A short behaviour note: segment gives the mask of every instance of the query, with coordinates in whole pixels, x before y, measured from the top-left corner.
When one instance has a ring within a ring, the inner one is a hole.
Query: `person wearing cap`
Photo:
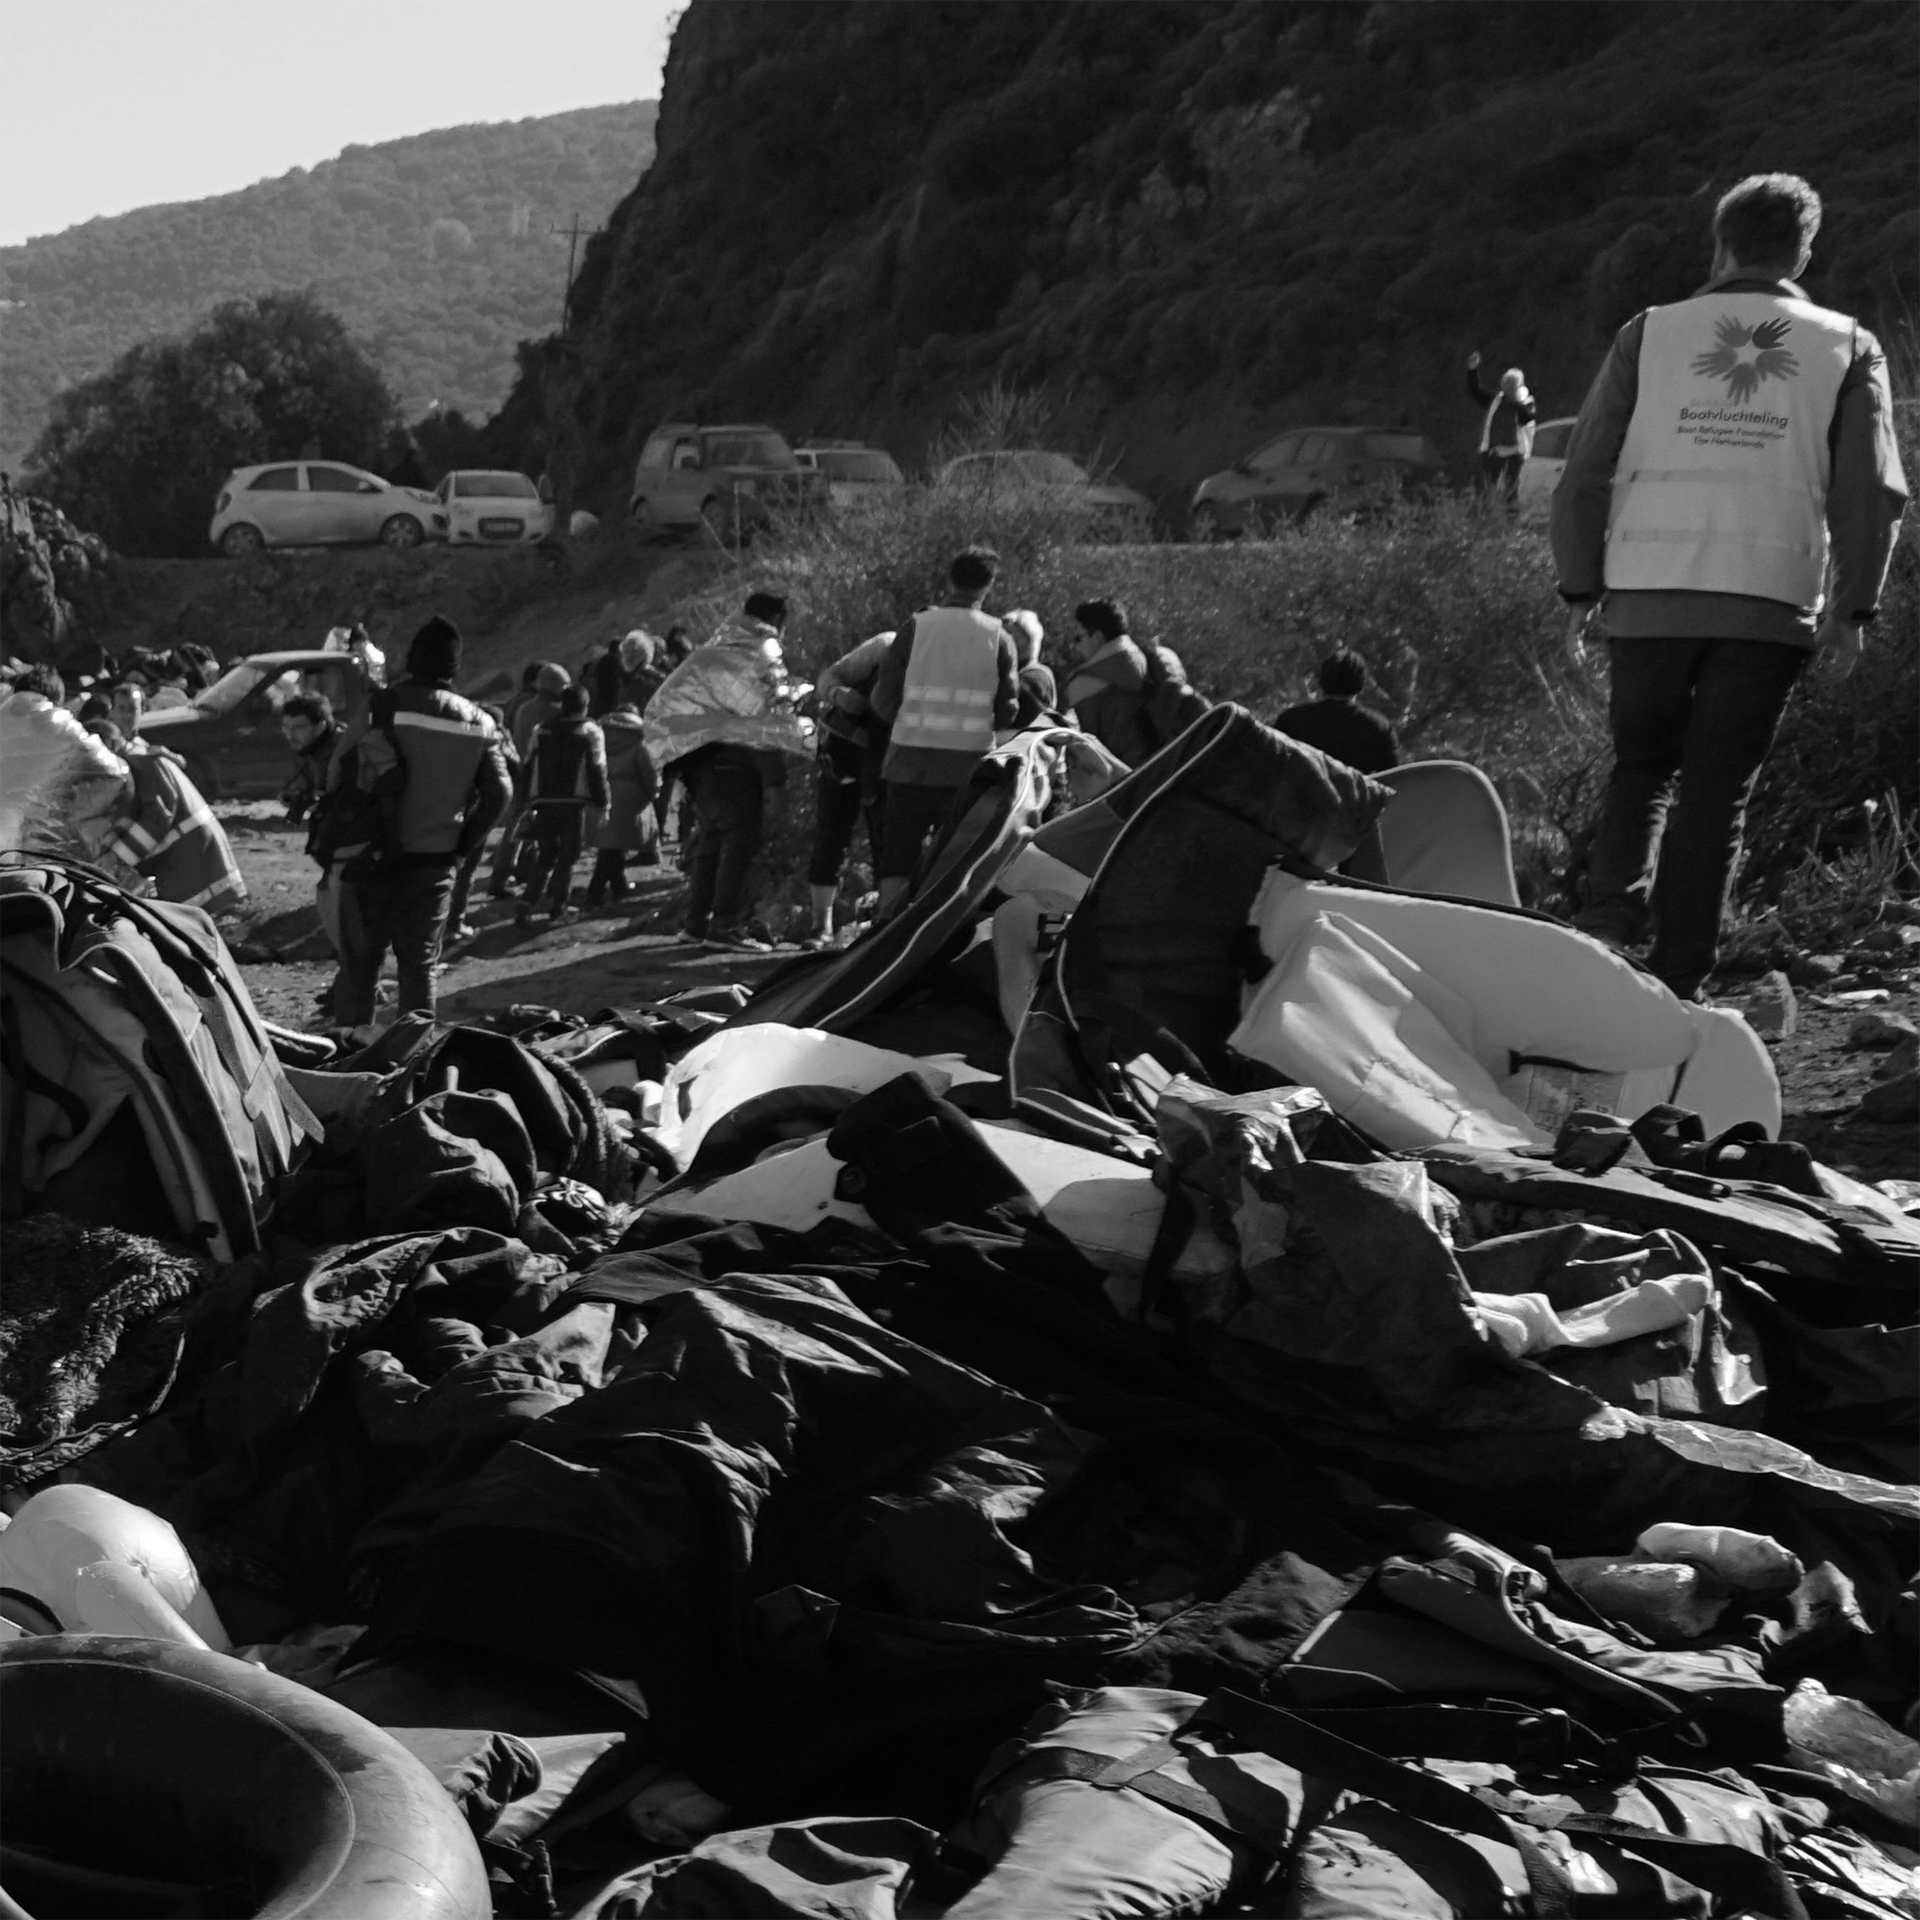
[[[347,860],[342,878],[352,905],[341,917],[346,946],[332,1013],[339,1024],[356,1028],[372,1020],[380,964],[391,947],[399,975],[399,1012],[434,1013],[434,972],[461,857],[484,837],[506,804],[511,785],[494,723],[480,708],[452,691],[460,660],[460,635],[450,622],[434,616],[416,633],[408,650],[404,680],[374,692],[366,721],[345,740],[336,768],[354,748],[356,785],[380,804],[380,828],[358,856]]]
[[[535,850],[535,869],[517,917],[519,925],[529,925],[542,895],[549,896],[549,920],[556,922],[578,916],[571,903],[572,879],[588,830],[604,827],[610,789],[603,727],[589,717],[589,685],[578,681],[560,692],[557,717],[538,728],[532,736],[530,754],[521,774]]]
[[[1367,684],[1367,669],[1361,656],[1343,647],[1322,660],[1317,675],[1323,698],[1289,707],[1277,714],[1272,724],[1279,731],[1312,746],[1361,773],[1374,774],[1398,765],[1399,749],[1393,727],[1386,717],[1358,701]]]
[[[1059,693],[1054,673],[1039,659],[1045,636],[1045,629],[1037,614],[1028,609],[1017,609],[1006,615],[1003,623],[1015,641],[1018,664],[1018,705],[1013,724],[1016,730],[1026,729],[1059,708]]]
[[[508,737],[517,762],[524,767],[530,755],[534,731],[559,716],[559,696],[571,682],[571,676],[557,662],[531,662],[523,674],[522,686],[506,707]],[[524,797],[516,787],[501,819],[501,833],[491,869],[488,891],[490,898],[506,899],[512,891],[511,871],[518,848],[518,831],[525,809]]]
[[[1816,305],[1799,286],[1823,215],[1819,195],[1799,176],[1775,173],[1746,177],[1723,194],[1713,214],[1711,280],[1687,300],[1647,309],[1622,326],[1578,413],[1551,508],[1551,539],[1573,665],[1584,664],[1587,618],[1601,606],[1610,658],[1609,721],[1615,755],[1589,862],[1588,896],[1575,925],[1613,946],[1635,945],[1651,927],[1650,971],[1683,998],[1697,998],[1717,962],[1721,922],[1741,851],[1746,807],[1788,701],[1803,671],[1843,678],[1856,665],[1885,582],[1907,498],[1885,356],[1875,337],[1851,316]]]

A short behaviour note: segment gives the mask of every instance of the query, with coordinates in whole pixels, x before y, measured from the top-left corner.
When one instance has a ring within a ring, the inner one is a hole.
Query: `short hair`
[[[1711,226],[1715,239],[1742,265],[1791,263],[1809,250],[1820,226],[1823,210],[1819,194],[1802,178],[1785,172],[1747,176],[1727,191],[1716,205]]]
[[[557,702],[559,714],[563,717],[579,717],[587,712],[590,702],[589,691],[583,682],[576,681],[571,683],[559,693]]]
[[[743,609],[747,617],[759,620],[777,628],[785,626],[789,611],[787,601],[779,595],[763,591],[756,591],[747,598]]]
[[[949,569],[949,581],[955,590],[969,594],[982,593],[994,583],[1001,565],[1001,558],[996,550],[978,545],[967,548],[954,558]]]
[[[62,677],[56,669],[43,663],[33,663],[14,675],[13,688],[14,692],[40,694],[56,705],[65,704],[66,690]]]
[[[1083,628],[1096,633],[1109,640],[1117,639],[1127,634],[1130,625],[1126,609],[1118,602],[1109,598],[1098,598],[1084,601],[1075,607],[1075,619]]]
[[[527,662],[523,667],[520,682],[521,688],[532,688],[536,683],[543,668],[547,663],[537,660]]]
[[[85,722],[86,732],[117,754],[123,752],[128,744],[126,735],[114,722],[105,718],[95,718]]]
[[[297,694],[288,699],[281,708],[281,719],[304,719],[323,727],[331,725],[334,717],[329,697],[322,693],[311,692]]]
[[[1354,698],[1362,692],[1367,682],[1367,670],[1364,660],[1356,652],[1343,648],[1335,651],[1320,663],[1317,677],[1324,694],[1337,698]]]

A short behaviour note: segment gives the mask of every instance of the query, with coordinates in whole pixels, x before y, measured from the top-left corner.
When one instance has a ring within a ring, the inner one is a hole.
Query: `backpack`
[[[1212,710],[1212,703],[1192,688],[1178,655],[1163,646],[1156,637],[1137,641],[1147,667],[1142,713],[1158,749],[1164,748]]]
[[[92,1223],[153,1231],[227,1262],[258,1249],[273,1186],[323,1129],[290,1085],[236,965],[205,911],[181,904],[137,898],[82,862],[40,854],[10,857],[0,869],[0,1140],[8,1210],[25,1214],[50,1206]]]

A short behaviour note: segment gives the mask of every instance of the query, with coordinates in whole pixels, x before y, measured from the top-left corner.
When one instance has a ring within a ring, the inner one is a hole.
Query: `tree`
[[[380,458],[394,419],[394,402],[381,376],[338,319],[307,292],[269,294],[223,304],[187,339],[144,342],[121,355],[107,372],[60,395],[28,460],[29,486],[124,553],[198,555],[221,483],[234,467],[313,455],[368,466]]]

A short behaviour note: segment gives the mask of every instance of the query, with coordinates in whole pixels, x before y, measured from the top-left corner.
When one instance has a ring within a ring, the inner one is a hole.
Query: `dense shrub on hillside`
[[[120,353],[148,337],[186,331],[224,300],[269,290],[313,287],[365,343],[410,418],[436,401],[482,418],[500,402],[513,378],[516,343],[558,325],[568,257],[567,222],[594,229],[633,186],[651,159],[654,103],[641,101],[498,125],[458,127],[373,146],[349,146],[335,159],[208,200],[146,208],[0,249],[0,468],[15,469],[61,386],[102,373]]]
[[[797,677],[812,678],[829,659],[940,595],[951,554],[977,540],[997,547],[1005,564],[990,605],[1034,608],[1048,627],[1047,657],[1064,685],[1070,669],[1074,604],[1099,593],[1122,600],[1137,634],[1157,636],[1180,654],[1196,686],[1265,717],[1311,692],[1312,668],[1336,645],[1361,653],[1378,685],[1374,697],[1397,721],[1405,758],[1463,758],[1485,769],[1508,799],[1524,883],[1542,906],[1567,909],[1608,762],[1604,649],[1588,669],[1571,668],[1544,534],[1457,498],[1405,511],[1379,526],[1313,522],[1270,541],[1219,547],[1090,544],[1082,517],[915,490],[885,516],[857,527],[800,528],[762,545],[672,610],[697,632],[710,629],[755,586],[785,593],[794,609],[787,647]],[[1746,895],[1774,899],[1790,871],[1841,852],[1870,798],[1920,820],[1920,564],[1909,544],[1898,560],[1883,620],[1865,665],[1849,682],[1810,681],[1796,697],[1750,816]],[[798,901],[811,787],[797,778],[780,807],[770,852],[777,895]]]
[[[29,486],[123,552],[145,555],[202,553],[219,484],[234,467],[309,454],[371,467],[383,454],[393,422],[393,401],[379,373],[340,320],[307,294],[276,294],[224,304],[187,339],[149,342],[124,353],[109,371],[61,395],[29,459]]]

